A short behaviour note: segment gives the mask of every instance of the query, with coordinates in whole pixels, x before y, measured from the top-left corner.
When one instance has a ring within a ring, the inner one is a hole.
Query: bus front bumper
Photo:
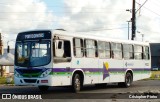
[[[53,86],[52,83],[53,83],[51,79],[52,77],[49,76],[44,78],[20,78],[15,76],[14,78],[14,82],[16,86]]]

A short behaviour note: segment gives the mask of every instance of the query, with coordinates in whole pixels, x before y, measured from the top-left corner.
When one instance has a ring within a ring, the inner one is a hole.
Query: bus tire
[[[82,83],[81,78],[79,74],[75,73],[73,77],[72,84],[72,86],[73,92],[78,93],[81,89],[82,85],[81,87]]]
[[[125,82],[122,82],[118,83],[118,86],[128,88],[126,87],[130,87],[133,80],[132,77],[131,73],[127,72],[125,76]]]
[[[42,91],[47,91],[49,87],[50,86],[38,86],[39,90]]]

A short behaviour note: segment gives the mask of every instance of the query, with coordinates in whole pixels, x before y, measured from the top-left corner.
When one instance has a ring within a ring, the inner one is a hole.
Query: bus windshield
[[[23,42],[25,41],[19,42],[17,42],[16,45],[15,61],[15,65],[17,66],[26,67],[33,67],[46,65],[50,63],[51,59],[51,50],[50,52],[51,48],[50,41],[48,40],[43,40],[39,41],[29,41]]]

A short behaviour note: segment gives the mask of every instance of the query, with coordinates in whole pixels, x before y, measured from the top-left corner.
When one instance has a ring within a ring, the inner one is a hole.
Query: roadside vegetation
[[[151,77],[148,79],[153,79],[154,80],[159,79],[160,81],[160,71],[152,71],[151,73]]]
[[[7,77],[0,77],[0,84],[7,84],[5,85],[10,84],[14,84],[13,78],[9,77],[12,79],[11,82],[7,82]]]

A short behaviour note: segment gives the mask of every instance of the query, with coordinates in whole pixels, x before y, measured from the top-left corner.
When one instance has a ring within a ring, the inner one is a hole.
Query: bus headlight
[[[52,70],[53,69],[49,69],[47,70],[40,75],[41,78],[44,77],[48,76]]]
[[[16,77],[22,77],[15,69],[14,74]]]

